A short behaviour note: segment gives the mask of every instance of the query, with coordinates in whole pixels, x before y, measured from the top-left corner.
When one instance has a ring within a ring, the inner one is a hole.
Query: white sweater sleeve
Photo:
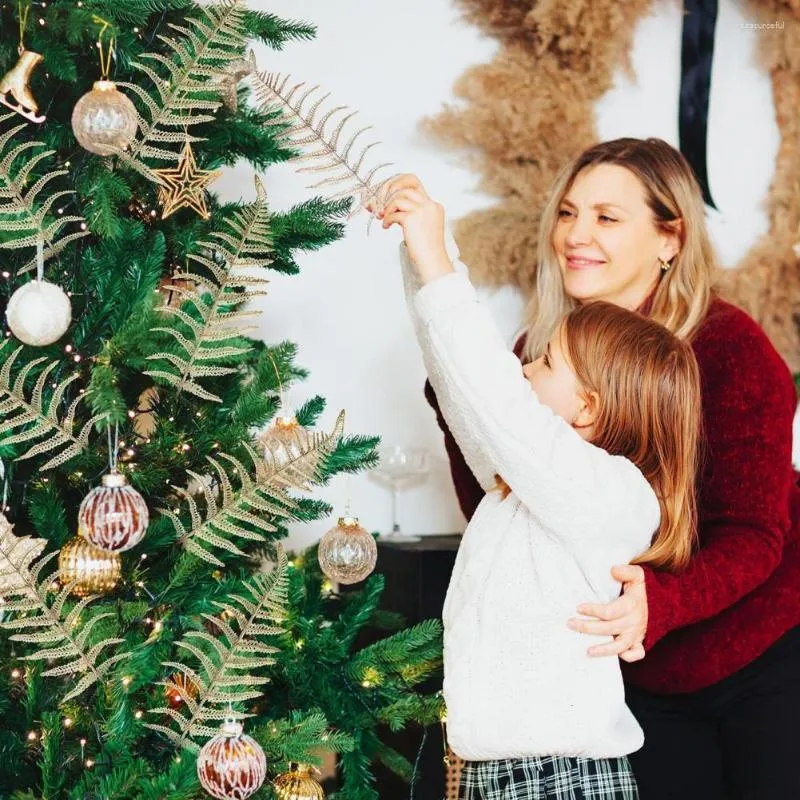
[[[446,419],[462,452],[484,488],[497,472],[521,502],[555,534],[586,539],[606,526],[597,523],[625,507],[641,509],[645,493],[655,498],[637,468],[624,458],[612,456],[582,439],[573,428],[541,402],[523,374],[519,360],[506,345],[487,309],[481,305],[472,285],[463,270],[437,279],[419,289],[412,276],[405,275],[416,331],[430,379]],[[404,269],[415,270],[406,256]],[[620,518],[620,528],[628,527]]]
[[[418,340],[420,344],[424,363],[440,408],[457,442],[466,462],[482,489],[488,491],[494,488],[496,471],[482,445],[479,434],[470,428],[465,418],[457,413],[458,403],[451,393],[452,387],[440,379],[440,374],[436,369],[429,349],[424,346],[426,338],[425,327],[415,309],[415,297],[422,285],[405,244],[400,242],[400,256],[404,286],[409,313]],[[458,258],[458,247],[448,230],[445,237],[447,253],[458,273],[467,275],[467,268]]]

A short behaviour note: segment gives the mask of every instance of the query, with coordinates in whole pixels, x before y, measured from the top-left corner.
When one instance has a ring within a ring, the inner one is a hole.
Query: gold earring
[[[671,266],[672,265],[668,262],[660,258],[658,258],[662,271],[665,272],[669,270]]]

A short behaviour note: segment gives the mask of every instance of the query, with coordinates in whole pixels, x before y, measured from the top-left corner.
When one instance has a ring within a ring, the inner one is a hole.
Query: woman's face
[[[651,211],[646,203],[644,188],[637,177],[627,169],[618,165],[601,164],[585,169],[578,174],[560,206],[552,238],[566,293],[577,301],[605,300],[630,309],[637,309],[653,290],[660,274],[659,258],[669,262],[679,250],[679,240],[677,234],[668,234],[656,229]]]

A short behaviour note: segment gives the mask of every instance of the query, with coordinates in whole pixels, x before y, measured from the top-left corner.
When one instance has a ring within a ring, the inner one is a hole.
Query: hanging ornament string
[[[117,473],[118,453],[119,443],[119,427],[118,423],[115,423],[114,428],[114,437],[113,448],[112,445],[112,438],[110,426],[107,429],[107,433],[109,456],[109,465],[111,473]]]
[[[351,476],[348,472],[345,475],[346,487],[345,485],[346,500],[344,512],[344,517],[351,517],[351,493],[350,488]]]
[[[277,365],[271,353],[268,352],[267,354],[273,366],[273,367],[278,385],[280,404],[282,411],[285,407],[285,400],[283,392],[283,388],[282,383]]]
[[[93,21],[101,27],[98,37],[97,46],[99,55],[101,74],[101,80],[105,81],[109,80],[112,59],[115,49],[116,35],[112,32],[107,43],[104,43],[104,35],[108,32],[111,27],[111,23],[97,15],[93,15]]]
[[[9,478],[9,474],[2,459],[0,459],[0,475],[3,479],[3,489],[2,506],[0,509],[3,513],[8,510],[7,505]]]
[[[36,265],[37,273],[37,280],[40,284],[44,278],[44,244],[41,236],[37,241]]]
[[[27,27],[27,23],[32,3],[32,0],[27,0],[27,2],[23,2],[23,0],[18,0],[19,37],[18,54],[21,56],[25,49],[24,42],[24,34]]]

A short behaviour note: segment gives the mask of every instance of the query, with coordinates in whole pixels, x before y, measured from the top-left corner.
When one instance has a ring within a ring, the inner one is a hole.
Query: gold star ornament
[[[199,170],[190,143],[187,139],[176,168],[154,170],[160,184],[159,200],[163,205],[162,219],[165,219],[178,210],[190,206],[204,219],[208,219],[210,215],[207,206],[205,193],[206,187],[220,176],[220,171]]]

